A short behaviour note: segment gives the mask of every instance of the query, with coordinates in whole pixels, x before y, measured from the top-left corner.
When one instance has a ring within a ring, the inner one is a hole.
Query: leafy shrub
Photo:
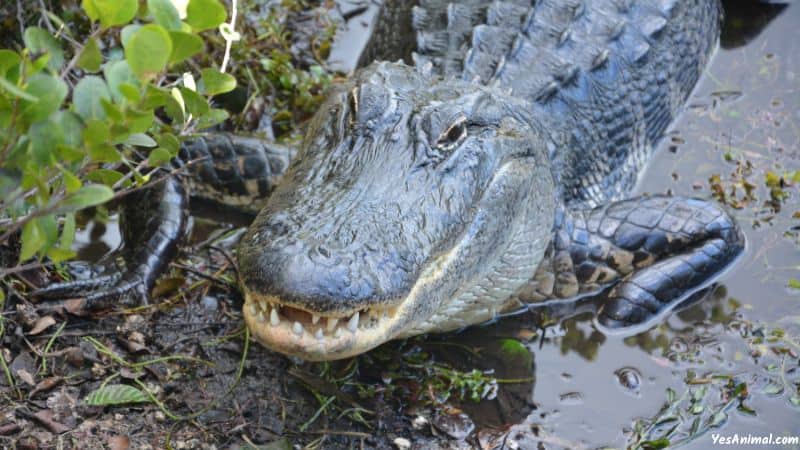
[[[230,24],[224,23],[229,15],[220,0],[84,0],[80,4],[90,23],[90,33],[78,42],[64,21],[51,11],[43,14],[45,27],[31,26],[24,30],[22,50],[0,49],[0,246],[20,236],[19,262],[46,256],[57,263],[74,256],[71,247],[76,225],[75,213],[85,208],[104,204],[149,181],[154,168],[167,164],[178,151],[181,137],[225,121],[227,113],[210,105],[210,97],[235,89],[236,79],[225,73],[228,51],[220,69],[186,62],[207,47],[207,37],[220,31],[228,44],[237,37]]]

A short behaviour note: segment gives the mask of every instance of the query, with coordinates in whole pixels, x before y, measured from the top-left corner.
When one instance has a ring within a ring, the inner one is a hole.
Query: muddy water
[[[741,11],[728,11],[722,45],[692,97],[686,111],[674,125],[641,178],[636,193],[664,193],[711,198],[714,183],[721,187],[748,239],[747,250],[737,265],[721,278],[717,287],[703,300],[676,313],[655,328],[632,337],[605,336],[594,329],[590,314],[583,314],[543,330],[532,313],[444,338],[447,343],[486,348],[500,338],[516,338],[533,356],[532,367],[514,367],[513,362],[498,365],[496,359],[469,358],[468,364],[492,370],[498,378],[514,378],[527,371],[536,381],[525,389],[505,385],[501,390],[512,391],[515,401],[499,399],[465,407],[479,427],[501,427],[513,424],[523,448],[543,441],[571,447],[607,445],[622,447],[632,440],[631,430],[637,418],[653,418],[667,401],[667,389],[696,396],[698,405],[680,417],[678,430],[670,435],[672,442],[691,436],[686,448],[710,448],[713,434],[800,435],[800,410],[790,398],[797,395],[797,353],[770,361],[763,349],[754,348],[752,336],[743,327],[763,333],[775,328],[784,329],[796,347],[800,318],[800,291],[787,287],[790,278],[800,278],[800,220],[791,216],[800,209],[800,197],[796,187],[784,185],[785,199],[769,205],[768,172],[778,176],[800,169],[800,39],[796,39],[800,18],[800,4],[741,7]],[[737,401],[724,409],[707,432],[692,431],[690,423],[699,418],[699,430],[728,398],[715,384],[696,395],[698,384],[686,383],[692,377],[708,378],[714,375],[730,375],[749,386],[748,408],[736,409]],[[372,6],[365,18],[353,19],[339,41],[347,52],[361,47],[372,16]],[[342,51],[333,51],[341,67],[348,68],[357,58],[342,58]],[[776,378],[784,388],[776,393]]]

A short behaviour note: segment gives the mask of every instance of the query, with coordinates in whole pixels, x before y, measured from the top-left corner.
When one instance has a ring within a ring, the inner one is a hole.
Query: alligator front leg
[[[599,311],[598,322],[604,327],[618,329],[647,324],[708,284],[734,261],[744,248],[744,236],[731,217],[718,205],[697,199],[679,197],[651,196],[621,201],[586,211],[561,212],[557,218],[554,239],[544,261],[540,266],[528,291],[521,299],[525,301],[541,301],[546,299],[567,298],[599,292],[608,286],[613,285]]]
[[[33,292],[33,297],[54,299],[83,297],[82,309],[90,310],[103,308],[115,303],[129,305],[138,300],[146,299],[158,276],[176,254],[178,244],[184,233],[186,226],[186,195],[183,187],[178,179],[171,177],[146,188],[130,194],[123,209],[120,221],[125,249],[126,271],[115,271],[108,275],[81,280],[53,284]]]
[[[186,232],[188,195],[194,196],[247,209],[251,211],[264,202],[274,186],[286,170],[294,153],[292,149],[259,139],[225,134],[202,136],[186,142],[174,164],[186,166],[186,174],[179,177],[170,177],[144,189],[130,194],[124,201],[120,221],[123,243],[124,270],[112,270],[110,274],[84,280],[56,283],[33,292],[31,296],[51,299],[83,297],[83,308],[88,310],[104,308],[117,303],[129,305],[146,300],[157,279],[175,255],[179,244]],[[187,195],[185,184],[191,191]]]

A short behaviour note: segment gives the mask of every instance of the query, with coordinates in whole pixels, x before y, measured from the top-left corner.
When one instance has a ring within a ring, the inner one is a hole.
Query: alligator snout
[[[240,277],[246,300],[244,315],[256,338],[267,346],[284,353],[301,355],[307,359],[334,359],[363,351],[361,346],[372,341],[379,343],[387,339],[401,302],[411,286],[410,269],[405,262],[400,243],[395,247],[390,243],[367,245],[337,239],[342,233],[317,233],[320,219],[309,219],[299,225],[281,213],[257,218],[262,225],[254,225],[242,239],[239,251]]]
[[[240,258],[242,269],[241,277],[245,287],[251,292],[280,298],[283,303],[318,313],[334,313],[349,310],[366,304],[375,303],[377,298],[387,298],[399,295],[397,283],[387,282],[399,276],[390,272],[392,264],[385,264],[382,268],[371,267],[364,262],[370,258],[365,248],[358,251],[339,251],[331,249],[326,243],[315,240],[291,240],[283,238],[267,242],[243,242],[240,248]]]

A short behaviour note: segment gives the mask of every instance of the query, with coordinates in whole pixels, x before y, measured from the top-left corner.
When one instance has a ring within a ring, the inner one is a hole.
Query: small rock
[[[453,414],[437,414],[433,419],[433,424],[435,428],[454,439],[461,440],[465,439],[475,430],[475,424],[468,415],[462,412],[460,412]]]
[[[429,422],[426,418],[420,415],[420,416],[415,417],[412,421],[412,427],[416,430],[421,430],[427,426]]]
[[[408,439],[400,437],[399,437],[393,440],[393,442],[396,448],[400,450],[406,450],[411,448],[411,443]]]
[[[638,396],[641,386],[641,374],[637,369],[630,367],[624,367],[614,372],[616,376],[618,384],[627,391]]]
[[[204,296],[201,300],[201,305],[207,310],[212,311],[216,311],[218,308],[218,301],[215,297],[211,296]]]

